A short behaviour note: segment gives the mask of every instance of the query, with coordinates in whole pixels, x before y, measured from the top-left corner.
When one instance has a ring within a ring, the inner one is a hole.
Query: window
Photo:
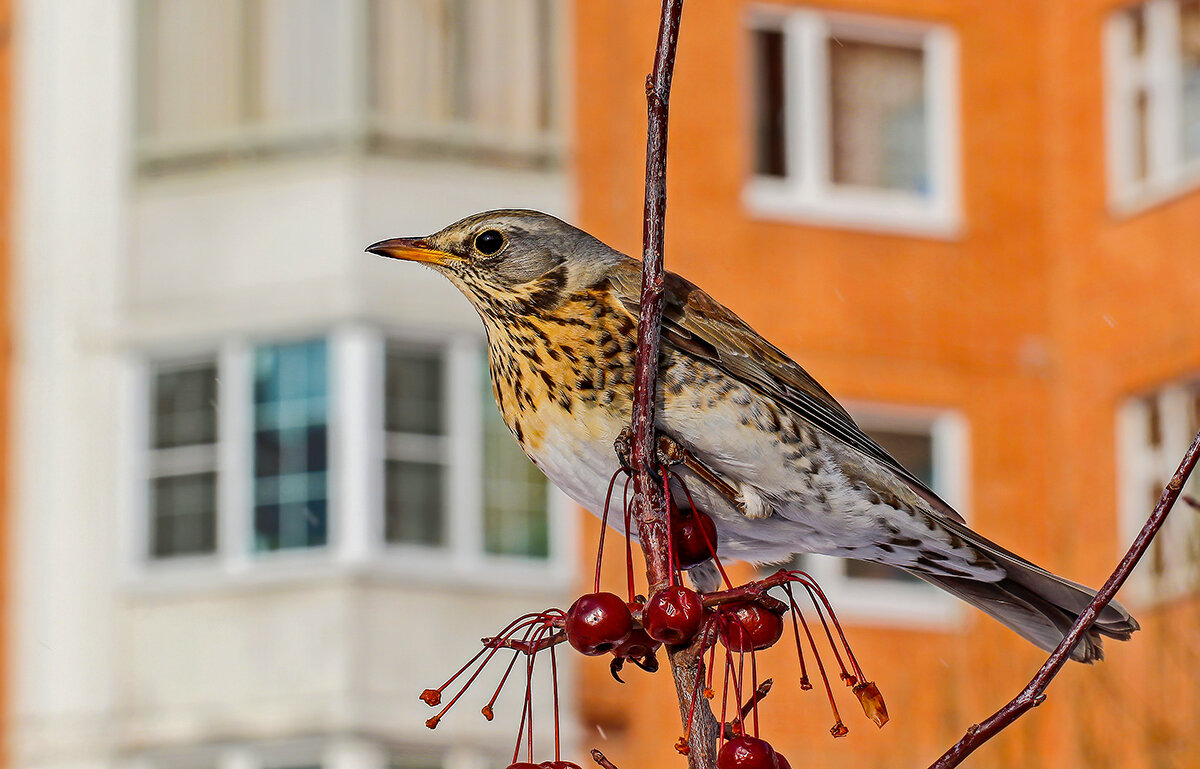
[[[747,190],[748,203],[755,212],[879,229],[952,232],[958,218],[956,54],[953,35],[944,28],[805,10],[756,14],[751,34],[754,91],[753,110],[753,176]]]
[[[216,549],[216,518],[217,370],[215,361],[210,359],[183,364],[165,363],[154,368],[150,391],[150,451],[149,463],[150,554],[156,558],[210,554]]]
[[[1116,211],[1127,211],[1151,204],[1200,182],[1200,0],[1151,0],[1145,3],[1120,10],[1111,15],[1106,31],[1108,146],[1110,201]]]
[[[138,0],[138,146],[144,169],[189,164],[224,156],[294,150],[333,143],[346,135],[351,105],[345,95],[353,92],[348,71],[350,49],[343,29],[349,22],[342,0]]]
[[[387,348],[385,370],[385,540],[392,545],[433,547],[459,550],[478,547],[485,555],[543,560],[550,556],[549,505],[550,485],[522,451],[501,419],[493,399],[485,358],[475,344],[461,350],[393,342]],[[453,412],[478,414],[456,440]],[[474,488],[477,504],[453,505],[452,498]],[[472,544],[454,531],[481,532],[479,544]]]
[[[556,494],[509,434],[492,400],[483,346],[477,339],[390,339],[378,330],[356,326],[313,338],[247,345],[233,340],[206,356],[150,362],[145,371],[148,408],[140,396],[138,406],[147,416],[137,487],[146,490],[137,507],[146,511],[139,527],[140,559],[163,563],[200,555],[236,570],[276,552],[325,552],[340,561],[376,558],[406,569],[435,561],[466,574],[479,574],[481,560],[498,570],[566,570],[558,544],[565,537],[550,510]]]
[[[871,406],[850,409],[859,425],[903,465],[962,514],[965,499],[966,431],[962,418],[953,413]],[[902,571],[878,564],[814,555],[800,557],[800,565],[817,579],[844,615],[858,619],[911,623],[948,622],[956,616],[954,602],[935,588]]]
[[[442,351],[391,346],[387,351],[385,379],[385,539],[388,543],[410,543],[424,545],[445,545],[447,540],[445,488],[449,458],[445,396],[445,365]]]
[[[140,171],[149,174],[231,160],[365,146],[375,152],[425,157],[441,155],[495,163],[541,166],[556,164],[561,154],[563,77],[562,0],[274,0],[137,0],[137,146]]]
[[[1165,387],[1155,392],[1131,399],[1120,410],[1118,437],[1122,517],[1125,540],[1131,540],[1144,524],[1200,426],[1200,379],[1192,378]],[[1173,515],[1168,518],[1161,533],[1153,542],[1147,557],[1137,571],[1134,583],[1141,599],[1149,601],[1167,600],[1194,591],[1200,584],[1200,523],[1195,515]],[[1193,476],[1183,494],[1200,495],[1200,482]]]
[[[326,363],[327,353],[324,339],[303,342],[260,346],[254,351],[254,511],[255,551],[264,551],[321,546],[326,544],[328,535],[327,514],[327,425],[328,419]]]
[[[519,160],[540,164],[554,161],[559,150],[561,127],[561,0],[507,0],[503,3],[464,0],[371,0],[369,105],[372,118],[372,140],[378,149],[429,154],[465,153],[477,160]]]
[[[495,555],[546,558],[549,552],[549,534],[547,505],[549,486],[547,479],[527,457],[513,438],[494,403],[490,380],[485,368],[482,378],[483,422],[483,496],[484,550]]]

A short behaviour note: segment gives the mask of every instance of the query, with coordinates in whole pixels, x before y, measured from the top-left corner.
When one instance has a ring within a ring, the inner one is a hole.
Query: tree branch
[[[643,236],[643,266],[637,344],[630,461],[633,472],[635,522],[646,558],[649,594],[669,584],[672,565],[668,563],[668,514],[665,496],[655,474],[655,398],[659,361],[664,278],[663,255],[666,202],[666,175],[669,98],[682,11],[683,0],[663,0],[653,69],[646,83],[648,121]],[[700,696],[695,708],[688,758],[690,769],[711,769],[715,766],[718,726],[705,697]],[[687,648],[668,649],[681,715],[685,729],[697,679],[702,673],[702,654]]]
[[[1045,700],[1045,690],[1069,658],[1070,652],[1081,637],[1093,624],[1101,611],[1112,599],[1140,560],[1159,531],[1200,458],[1200,432],[1194,439],[1172,479],[1165,488],[1156,507],[1128,551],[1115,570],[1087,607],[1078,617],[1068,633],[1027,685],[1015,698],[983,722],[970,727],[962,738],[931,765],[929,769],[949,769],[958,765],[977,748]]]

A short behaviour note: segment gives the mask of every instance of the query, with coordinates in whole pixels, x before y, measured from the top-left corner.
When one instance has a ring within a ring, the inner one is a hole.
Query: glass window
[[[548,481],[524,453],[504,423],[495,404],[489,377],[484,377],[483,431],[484,457],[483,501],[484,547],[489,554],[545,558],[549,553],[548,510]]]
[[[447,544],[446,506],[447,466],[447,447],[445,403],[446,381],[445,354],[440,350],[392,344],[387,351],[385,361],[385,509],[384,534],[386,542],[438,546]]]
[[[1185,158],[1190,160],[1200,158],[1200,0],[1187,0],[1180,5],[1180,32],[1182,76],[1182,104],[1181,115]]]
[[[255,550],[265,551],[326,545],[328,535],[327,485],[328,451],[327,345],[323,339],[302,342],[260,346],[254,351],[254,516]]]
[[[753,175],[747,189],[749,203],[759,214],[812,217],[816,220],[871,228],[944,231],[956,226],[958,215],[958,121],[955,90],[956,42],[948,29],[905,21],[824,13],[809,8],[792,11],[760,11],[751,30],[753,93]]]
[[[148,173],[290,152],[365,145],[375,151],[405,154],[464,156],[473,161],[539,166],[556,165],[562,152],[564,0],[245,0],[137,0],[137,149],[141,171]]]
[[[832,181],[836,184],[892,189],[922,194],[927,193],[926,126],[924,80],[924,53],[920,47],[906,47],[860,42],[838,38],[828,40],[830,109],[830,152]]]
[[[561,0],[510,0],[501,4],[471,0],[371,0],[369,101],[373,116],[373,140],[381,149],[419,150],[424,154],[469,151],[482,159],[543,163],[555,160],[561,119]]]
[[[328,141],[344,99],[343,75],[349,62],[339,47],[341,28],[347,20],[340,0],[138,0],[138,44],[137,131],[143,171],[155,171],[181,163],[218,160]]]
[[[1121,415],[1120,448],[1125,534],[1130,537],[1139,530],[1158,502],[1163,490],[1200,426],[1200,381],[1189,379],[1165,386],[1153,393],[1131,399],[1124,407]],[[1151,546],[1145,572],[1135,582],[1144,599],[1153,601],[1171,599],[1194,591],[1200,583],[1200,522],[1193,516],[1170,516]],[[1200,481],[1193,476],[1182,492],[1186,495],[1200,495]]]
[[[788,158],[786,152],[786,138],[785,38],[782,31],[771,29],[753,31],[755,114],[755,170],[757,174],[774,177],[785,177],[788,172]]]
[[[1200,181],[1200,0],[1150,0],[1144,3],[1115,11],[1110,18],[1107,35],[1109,121],[1108,132],[1111,183],[1110,198],[1117,207],[1157,200]]]
[[[184,365],[160,364],[152,372],[150,407],[149,504],[150,512],[149,555],[157,559],[212,553],[216,547],[216,510],[217,372],[215,360]]]

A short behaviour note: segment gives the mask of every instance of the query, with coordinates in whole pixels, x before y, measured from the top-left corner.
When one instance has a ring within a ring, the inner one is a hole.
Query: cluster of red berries
[[[556,646],[563,641],[586,656],[612,655],[610,670],[617,680],[626,660],[651,673],[658,669],[657,652],[661,646],[692,648],[703,664],[691,695],[685,732],[676,745],[678,752],[688,754],[699,698],[714,698],[714,674],[721,654],[722,684],[718,769],[791,769],[787,760],[759,735],[758,703],[770,689],[771,680],[759,682],[756,653],[774,645],[785,634],[785,617],[790,616],[800,669],[800,689],[812,689],[803,647],[812,652],[834,716],[833,737],[848,733],[839,715],[830,682],[814,636],[793,592],[798,585],[807,594],[840,670],[840,678],[852,688],[867,716],[881,727],[889,718],[876,684],[867,681],[824,594],[807,573],[782,570],[766,578],[733,588],[717,555],[717,533],[711,517],[696,508],[684,483],[674,472],[663,471],[663,486],[669,503],[668,554],[671,569],[670,583],[645,598],[635,595],[630,537],[626,537],[627,597],[599,589],[608,511],[606,504],[598,547],[594,591],[577,599],[568,610],[550,609],[518,618],[494,637],[484,639],[481,651],[440,688],[427,690],[420,697],[432,707],[440,704],[443,691],[478,662],[477,667],[447,705],[425,723],[432,729],[503,648],[514,653],[482,715],[491,721],[493,706],[519,659],[525,656],[525,699],[510,769],[566,769],[578,765],[560,758]],[[554,696],[554,760],[534,764],[532,686],[535,656],[544,651],[549,653]],[[681,584],[681,572],[712,559],[726,584],[724,590],[703,595]],[[625,501],[625,532],[630,532],[630,505]],[[731,696],[736,712],[727,720]],[[779,588],[786,601],[768,593]],[[619,472],[608,486],[610,497]],[[518,761],[524,746],[525,761]]]

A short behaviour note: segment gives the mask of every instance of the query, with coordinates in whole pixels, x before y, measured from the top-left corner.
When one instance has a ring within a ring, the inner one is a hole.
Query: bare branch
[[[1159,531],[1200,458],[1200,432],[1194,439],[1172,479],[1165,488],[1157,505],[1127,553],[1092,601],[1078,617],[1065,637],[1022,691],[1011,701],[983,722],[969,728],[963,738],[931,765],[929,769],[949,769],[958,765],[977,748],[1014,722],[1025,713],[1045,700],[1045,690],[1069,658],[1071,650],[1115,595],[1144,554],[1153,539]]]
[[[638,329],[630,462],[633,473],[635,519],[639,537],[646,555],[649,595],[668,584],[670,572],[667,543],[668,514],[665,496],[655,474],[654,396],[657,385],[664,283],[663,252],[666,205],[667,136],[669,97],[684,0],[663,0],[653,69],[646,83],[648,121],[643,236],[643,267]],[[695,708],[688,759],[690,769],[711,769],[715,766],[718,725],[705,698],[701,697]],[[668,651],[685,729],[702,666],[702,655],[686,647]]]
[[[596,749],[593,749],[589,752],[594,762],[605,769],[617,769],[617,767],[608,760],[600,750]]]

